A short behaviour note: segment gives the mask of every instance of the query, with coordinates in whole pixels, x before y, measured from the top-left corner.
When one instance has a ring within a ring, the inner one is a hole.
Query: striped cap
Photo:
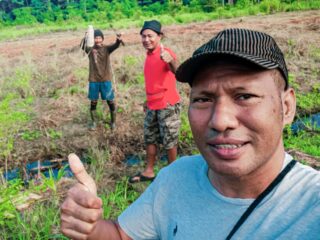
[[[196,50],[191,57],[181,64],[177,70],[176,75],[177,80],[181,82],[188,82],[191,86],[195,74],[205,63],[211,60],[217,59],[217,56],[234,56],[251,62],[265,69],[274,69],[278,68],[282,74],[286,82],[286,90],[288,86],[288,72],[283,54],[273,38],[270,36],[264,33],[246,29],[227,29],[220,32],[208,42]]]

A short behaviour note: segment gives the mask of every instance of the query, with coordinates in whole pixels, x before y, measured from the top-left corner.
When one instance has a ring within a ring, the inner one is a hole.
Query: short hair
[[[280,71],[277,69],[273,69],[272,74],[273,79],[275,83],[281,92],[283,89],[284,91],[288,89],[289,87],[288,83],[287,85],[284,78]]]

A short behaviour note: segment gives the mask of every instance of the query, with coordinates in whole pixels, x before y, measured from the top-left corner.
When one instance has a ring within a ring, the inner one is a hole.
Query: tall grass
[[[18,133],[31,118],[31,104],[33,103],[35,94],[33,89],[31,86],[33,64],[28,63],[27,59],[24,66],[10,68],[10,70],[3,71],[3,74],[0,81],[1,86],[0,93],[0,159],[3,158],[8,159],[13,149],[15,135]]]
[[[48,239],[67,239],[59,232],[60,218],[59,206],[61,201],[61,197],[60,193],[66,191],[59,188],[57,181],[61,180],[64,174],[60,169],[57,180],[52,175],[48,178],[43,178],[41,183],[34,181],[30,182],[29,188],[25,189],[21,180],[10,182],[5,186],[0,184],[0,235],[2,240],[17,239],[33,240]],[[128,185],[127,178],[123,177],[115,182],[114,188],[110,190],[110,187],[104,188],[100,187],[102,190],[99,195],[103,201],[104,211],[104,217],[114,219],[130,204],[138,197],[147,185],[143,185],[141,190],[134,189]],[[88,170],[98,183],[102,183],[101,175],[105,168],[105,163],[108,162],[108,156],[94,149],[89,156],[92,159]],[[30,202],[29,193],[35,193],[42,198],[36,202]],[[22,211],[15,210],[17,206],[23,206],[29,199],[29,206]]]
[[[54,232],[59,232],[56,228],[59,223],[59,197],[57,190],[56,181],[58,181],[64,176],[63,169],[61,169],[56,180],[51,173],[47,180],[43,175],[41,182],[35,181],[31,181],[28,188],[24,187],[22,180],[18,179],[9,182],[5,185],[0,185],[0,200],[1,198],[0,205],[0,231],[1,239],[51,239],[55,235]],[[20,212],[16,209],[25,209]],[[37,201],[37,204],[33,204]]]

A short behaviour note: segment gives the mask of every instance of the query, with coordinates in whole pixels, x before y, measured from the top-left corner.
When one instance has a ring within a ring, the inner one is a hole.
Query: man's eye
[[[210,98],[196,98],[192,99],[192,102],[195,103],[203,103],[211,101],[208,99]]]
[[[236,99],[241,100],[248,100],[248,99],[256,97],[255,95],[251,94],[242,94],[236,97],[238,98]]]

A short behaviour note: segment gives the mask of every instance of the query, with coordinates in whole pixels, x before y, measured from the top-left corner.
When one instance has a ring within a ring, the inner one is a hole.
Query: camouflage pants
[[[166,109],[157,110],[153,110],[147,109],[145,118],[144,123],[144,140],[146,145],[153,144],[163,144],[165,149],[170,149],[177,145],[178,141],[179,133],[179,129],[181,124],[180,117],[180,102],[172,106],[168,105]]]

